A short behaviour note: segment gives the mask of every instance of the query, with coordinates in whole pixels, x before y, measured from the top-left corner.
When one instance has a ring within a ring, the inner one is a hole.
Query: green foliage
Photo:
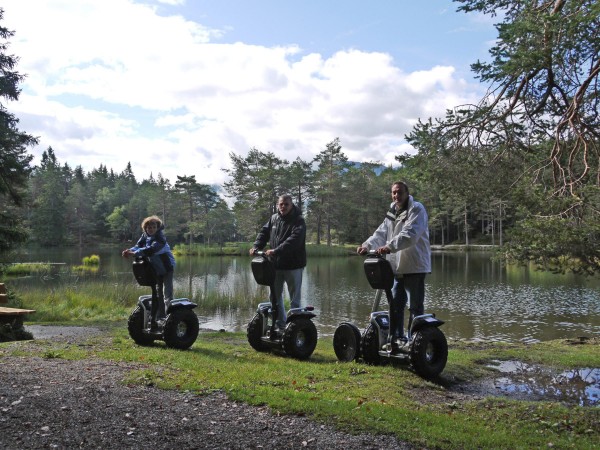
[[[82,262],[84,266],[98,266],[100,263],[100,258],[98,255],[92,254],[92,255],[84,257],[82,260]]]
[[[136,300],[141,294],[140,288],[133,284],[116,284],[107,282],[100,279],[86,279],[85,283],[78,283],[76,278],[63,274],[61,282],[49,290],[29,289],[25,286],[20,287],[19,295],[28,309],[35,309],[37,313],[28,319],[34,322],[57,322],[66,323],[76,321],[81,323],[88,322],[123,320],[129,316]],[[76,273],[89,272],[80,265],[81,271],[77,268],[72,268]]]
[[[125,238],[131,236],[130,231],[131,225],[127,217],[126,210],[126,206],[115,206],[114,210],[107,216],[106,221],[110,230],[114,237],[120,240],[125,240]]]
[[[309,211],[315,220],[316,244],[320,244],[323,236],[326,241],[327,245],[332,245],[332,232],[341,225],[343,219],[349,217],[342,214],[345,203],[339,200],[344,197],[342,190],[344,172],[350,168],[347,157],[343,152],[338,137],[332,141],[315,157],[314,162],[318,163],[318,167],[313,176],[313,198],[309,205]]]
[[[227,256],[240,255],[248,255],[249,250],[252,246],[247,243],[230,243],[224,246],[209,246],[201,244],[177,244],[172,250],[175,255],[198,256],[222,256],[229,255]]]
[[[510,233],[510,241],[503,252],[510,262],[533,263],[540,269],[563,273],[568,271],[591,274],[600,273],[600,223],[591,224],[587,223],[576,224],[572,218],[548,217],[530,217],[517,223]]]
[[[478,62],[471,67],[477,76],[489,85],[486,96],[477,104],[448,111],[445,118],[419,122],[406,139],[418,149],[418,155],[397,158],[426,191],[422,199],[430,212],[431,236],[445,244],[455,240],[467,244],[475,232],[491,236],[493,243],[506,244],[506,258],[519,261],[535,261],[540,267],[598,273],[598,234],[596,224],[600,222],[598,171],[600,167],[598,134],[594,131],[600,128],[600,117],[597,113],[600,12],[598,1],[586,0],[563,2],[507,2],[503,0],[458,0],[460,11],[499,15],[498,39],[490,51],[492,62]]]
[[[48,273],[52,270],[52,266],[47,263],[17,263],[15,264],[11,264],[6,266],[5,270],[5,274],[11,276],[21,276],[35,274],[44,274]]]
[[[290,166],[288,161],[280,159],[270,152],[262,152],[252,147],[246,158],[230,153],[230,157],[233,168],[224,170],[232,179],[225,183],[224,187],[229,196],[236,200],[233,209],[236,218],[238,231],[244,240],[254,240],[259,229],[276,210],[276,205],[279,195],[286,194],[290,186],[287,179]]]
[[[76,266],[71,267],[71,271],[82,275],[85,274],[94,274],[99,271],[100,259],[99,255],[92,255],[82,258],[82,265]]]
[[[22,131],[18,127],[19,120],[5,106],[8,101],[17,101],[20,93],[19,85],[25,77],[15,70],[18,60],[16,56],[7,54],[9,47],[8,40],[14,36],[14,32],[0,25],[0,252],[8,250],[25,241],[28,235],[23,226],[23,212],[18,207],[22,205],[26,197],[26,192],[28,176],[31,171],[30,164],[34,156],[27,153],[27,147],[37,144],[38,139]],[[4,19],[4,9],[0,7],[0,21]]]
[[[311,244],[306,244],[307,258],[324,257],[346,257],[351,254],[353,255],[357,253],[356,252],[357,245],[349,246],[350,247],[342,246],[334,246]]]
[[[30,222],[32,230],[32,238],[41,245],[50,247],[63,245],[66,238],[66,206],[65,199],[66,195],[64,177],[70,170],[67,166],[61,167],[52,148],[50,146],[42,155],[42,162],[34,171],[34,175],[31,181],[31,190],[34,201]]]

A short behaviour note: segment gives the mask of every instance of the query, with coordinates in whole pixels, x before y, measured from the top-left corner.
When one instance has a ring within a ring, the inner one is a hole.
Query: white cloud
[[[17,69],[27,75],[20,102],[8,105],[22,120],[22,129],[42,138],[36,155],[52,145],[60,161],[89,170],[101,164],[120,172],[129,161],[139,179],[160,173],[173,182],[177,175],[194,175],[201,182],[222,184],[226,176],[222,169],[229,166],[229,152],[244,154],[252,147],[292,160],[299,156],[308,161],[338,136],[344,151],[352,160],[394,163],[394,156],[411,150],[403,139],[419,117],[442,116],[447,108],[473,100],[475,87],[456,77],[453,66],[438,66],[412,73],[404,73],[385,52],[340,51],[325,60],[319,53],[305,54],[296,45],[265,47],[240,43],[215,43],[221,32],[179,16],[162,17],[154,7],[125,0],[32,1],[4,0],[4,26],[16,31],[10,51],[22,58]]]

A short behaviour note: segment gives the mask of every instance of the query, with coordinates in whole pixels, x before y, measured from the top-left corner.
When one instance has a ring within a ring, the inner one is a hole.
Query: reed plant
[[[140,296],[151,294],[150,288],[137,285],[134,280],[128,281],[118,280],[110,281],[100,276],[89,276],[88,272],[78,276],[72,271],[63,274],[43,289],[27,283],[21,283],[13,289],[10,306],[37,310],[27,319],[33,322],[57,323],[106,321],[111,322],[125,319],[130,315]],[[268,300],[268,291],[264,288],[250,291],[234,290],[240,294],[230,292],[221,292],[213,290],[198,290],[192,293],[179,290],[175,292],[176,296],[186,297],[199,305],[199,312],[204,311],[208,313],[224,309],[247,309],[261,302]]]
[[[53,270],[53,266],[50,263],[32,262],[30,263],[22,263],[8,264],[4,266],[4,274],[8,276],[25,276],[34,274],[43,275],[49,273]]]
[[[82,262],[84,266],[99,266],[100,262],[100,258],[98,255],[92,254],[94,255],[87,256],[82,259]]]
[[[16,289],[17,302],[24,307],[37,311],[27,318],[33,322],[89,322],[122,320],[128,317],[137,298],[144,293],[140,287],[132,283],[117,283],[108,281],[104,279],[92,279],[86,278],[85,282],[80,282],[80,278],[64,276],[58,283],[54,283],[45,290],[23,284]]]

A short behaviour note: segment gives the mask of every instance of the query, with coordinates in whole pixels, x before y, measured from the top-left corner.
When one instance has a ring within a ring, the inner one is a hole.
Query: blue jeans
[[[416,274],[405,274],[400,278],[395,279],[392,289],[392,298],[389,306],[390,320],[390,338],[404,337],[404,310],[408,302],[409,306],[410,316],[408,326],[410,328],[413,317],[424,314],[425,282],[426,273],[418,273]]]
[[[283,287],[284,283],[287,284],[288,291],[292,308],[299,308],[301,299],[301,291],[303,268],[287,270],[276,270],[274,286],[274,292],[277,299],[277,325],[281,328],[285,327],[287,317],[284,304],[283,291]]]
[[[174,271],[172,270],[158,277],[157,284],[157,297],[158,295],[157,310],[152,307],[153,316],[160,320],[166,316],[166,312],[169,308],[173,299],[173,279]]]

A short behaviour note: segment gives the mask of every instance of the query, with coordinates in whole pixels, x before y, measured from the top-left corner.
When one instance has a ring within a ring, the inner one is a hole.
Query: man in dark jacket
[[[270,248],[264,253],[274,261],[276,272],[274,289],[278,304],[277,324],[280,329],[285,328],[286,314],[283,299],[283,284],[287,284],[292,308],[300,308],[301,289],[303,270],[306,265],[306,225],[299,208],[293,204],[291,195],[281,195],[278,200],[278,213],[274,214],[262,228],[257,237],[250,252],[251,256],[258,250],[262,250],[268,243]]]

